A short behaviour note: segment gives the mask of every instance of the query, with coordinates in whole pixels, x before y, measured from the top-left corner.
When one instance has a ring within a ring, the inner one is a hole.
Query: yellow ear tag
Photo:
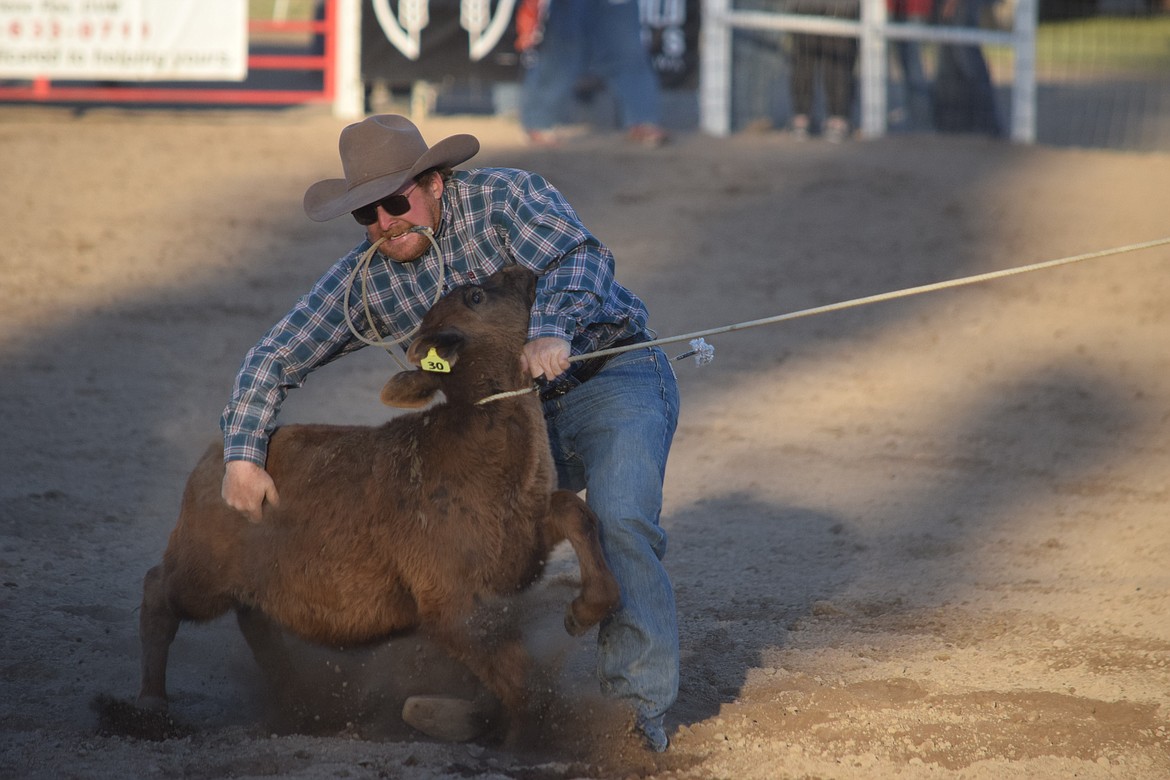
[[[433,346],[419,364],[424,371],[443,373],[450,373],[451,367],[449,363],[437,354],[436,350]]]

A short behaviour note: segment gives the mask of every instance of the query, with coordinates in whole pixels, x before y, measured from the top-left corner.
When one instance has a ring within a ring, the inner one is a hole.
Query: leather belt
[[[600,356],[576,362],[571,367],[567,372],[551,382],[544,383],[540,390],[540,399],[545,401],[560,397],[566,394],[587,381],[597,374],[615,354]],[[630,346],[652,340],[646,333],[642,332],[635,335],[616,342],[600,349],[607,349]]]

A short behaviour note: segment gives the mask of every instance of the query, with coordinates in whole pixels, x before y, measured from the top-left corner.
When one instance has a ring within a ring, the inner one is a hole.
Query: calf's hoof
[[[467,742],[479,736],[486,731],[489,724],[489,714],[474,701],[448,696],[411,696],[403,703],[402,720],[415,729],[433,738],[448,742]]]

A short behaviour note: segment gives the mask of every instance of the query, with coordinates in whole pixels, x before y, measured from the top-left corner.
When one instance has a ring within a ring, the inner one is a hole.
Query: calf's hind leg
[[[232,607],[232,600],[227,594],[216,592],[203,580],[187,576],[186,570],[172,568],[165,562],[150,569],[144,577],[143,598],[140,615],[140,637],[142,657],[142,685],[137,701],[138,707],[159,711],[167,710],[166,677],[169,649],[181,622],[189,620],[206,621],[222,615]],[[170,561],[169,554],[163,560]]]
[[[171,606],[166,590],[164,568],[161,564],[150,569],[144,577],[143,594],[139,624],[142,659],[142,685],[137,701],[138,707],[164,712],[167,708],[166,683],[166,670],[170,646],[178,630],[180,619]]]
[[[264,677],[273,699],[268,718],[271,727],[281,731],[295,730],[302,725],[301,721],[307,714],[305,705],[297,700],[295,685],[297,679],[293,662],[281,627],[264,612],[253,607],[237,606],[236,611],[237,623]]]
[[[269,682],[275,686],[292,678],[293,665],[285,643],[281,628],[264,613],[256,608],[240,606],[236,611],[238,625],[257,663],[261,668]]]
[[[565,627],[569,634],[578,637],[613,611],[620,602],[620,588],[605,560],[598,533],[598,521],[596,515],[578,495],[568,490],[559,490],[552,493],[549,514],[543,519],[551,544],[566,538],[574,550],[580,566],[581,592],[570,604],[565,615]]]

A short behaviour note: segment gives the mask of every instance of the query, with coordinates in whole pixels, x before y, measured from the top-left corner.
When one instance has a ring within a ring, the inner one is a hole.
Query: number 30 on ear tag
[[[419,364],[424,371],[443,373],[450,373],[451,369],[450,364],[437,354],[436,350],[433,346]]]

